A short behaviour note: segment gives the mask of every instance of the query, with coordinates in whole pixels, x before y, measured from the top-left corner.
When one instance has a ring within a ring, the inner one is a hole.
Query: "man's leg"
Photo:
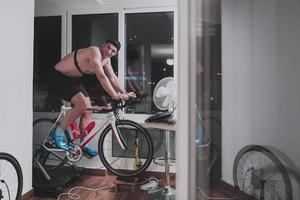
[[[79,126],[81,132],[82,134],[85,130],[85,129],[91,121],[91,119],[92,111],[84,110],[82,114],[81,115]],[[91,103],[89,98],[86,98],[88,102],[89,106],[88,104],[88,107],[92,107]]]
[[[84,110],[82,114],[81,115],[80,122],[79,126],[81,134],[86,134],[83,132],[87,131],[86,129],[89,124],[91,123],[91,119],[92,111]],[[98,155],[98,151],[93,148],[86,146],[83,150],[83,152],[89,156],[89,157],[93,157],[97,155]],[[89,98],[87,96],[86,99],[88,103],[88,107],[90,107],[92,106]]]
[[[60,148],[66,150],[68,150],[69,147],[65,140],[64,135],[64,133],[65,129],[71,125],[86,109],[86,108],[90,107],[90,103],[89,99],[87,99],[81,91],[74,96],[72,97],[71,102],[74,106],[72,109],[67,112],[60,125],[56,130],[55,133],[54,140],[56,145]]]

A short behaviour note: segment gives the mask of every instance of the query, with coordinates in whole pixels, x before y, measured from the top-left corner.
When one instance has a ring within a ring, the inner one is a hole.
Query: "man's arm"
[[[90,64],[93,68],[97,77],[97,78],[102,86],[109,95],[114,99],[118,99],[119,97],[119,96],[113,87],[110,81],[106,75],[101,64],[101,56],[102,58],[100,51],[95,47],[90,47],[89,51],[89,60]]]
[[[113,86],[114,86],[116,90],[122,94],[124,94],[127,92],[124,89],[124,88],[121,84],[118,78],[114,72],[110,62],[104,66],[104,68],[105,72]]]

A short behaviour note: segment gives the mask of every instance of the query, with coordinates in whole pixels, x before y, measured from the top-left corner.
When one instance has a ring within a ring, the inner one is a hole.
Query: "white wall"
[[[222,171],[223,179],[232,184],[232,170],[234,158],[240,148],[248,144],[257,144],[273,146],[287,155],[300,168],[299,148],[300,136],[299,132],[300,128],[300,78],[300,61],[299,57],[300,49],[300,0],[224,0],[222,4],[222,46],[223,88],[222,145],[222,158],[223,162]]]
[[[0,119],[0,124],[1,128],[0,135],[0,151],[8,152],[17,158],[22,168],[24,179],[23,193],[28,192],[32,187],[32,112],[32,86],[33,46],[33,28],[34,0],[0,0],[0,23],[1,27],[0,36],[0,66],[1,70],[0,77],[0,92],[1,90],[0,107],[1,112]]]

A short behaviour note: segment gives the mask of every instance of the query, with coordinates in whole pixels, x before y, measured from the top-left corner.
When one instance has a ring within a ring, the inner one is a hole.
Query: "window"
[[[36,112],[58,110],[59,108],[59,99],[57,99],[53,93],[53,90],[49,86],[49,79],[48,81],[49,74],[61,57],[61,48],[62,28],[61,30],[62,16],[49,16],[47,17],[36,17],[34,23],[34,64],[33,87],[33,111]]]
[[[173,62],[174,56],[174,32],[173,28],[174,14],[173,12],[156,12],[154,13],[128,13],[125,15],[126,31],[126,76],[125,78],[127,91],[135,91],[137,95],[137,101],[141,102],[132,107],[127,108],[127,112],[134,113],[152,113],[157,112],[157,108],[154,105],[152,99],[152,94],[156,84],[163,78],[169,76],[173,76],[174,72],[174,66]]]
[[[69,13],[71,21],[70,26],[62,25],[62,16],[58,16],[36,17],[35,27],[34,82],[34,112],[40,111],[45,112],[54,111],[58,111],[60,106],[60,99],[56,97],[49,85],[48,75],[50,71],[60,59],[62,54],[66,53],[65,44],[69,52],[74,50],[91,46],[101,46],[108,39],[120,39],[124,51],[120,53],[117,57],[112,58],[112,65],[117,75],[120,69],[122,77],[118,77],[124,82],[127,91],[136,91],[139,103],[132,106],[128,106],[126,112],[129,113],[140,113],[147,114],[154,113],[158,111],[152,100],[152,93],[158,81],[165,77],[174,76],[174,11],[162,11],[156,12],[148,11],[150,12],[129,13],[121,14],[121,12],[111,13],[100,13],[94,14],[84,13],[77,14]],[[92,100],[98,104],[105,104],[108,95],[94,75],[87,77],[83,77],[83,82]],[[125,34],[124,40],[120,36],[120,32]],[[65,28],[69,34],[68,37],[65,33]],[[65,40],[69,38],[72,40]]]

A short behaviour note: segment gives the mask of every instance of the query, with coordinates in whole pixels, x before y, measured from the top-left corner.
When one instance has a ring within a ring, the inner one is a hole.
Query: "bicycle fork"
[[[119,144],[123,150],[127,149],[128,145],[126,143],[124,139],[120,133],[120,130],[116,127],[117,120],[113,119],[111,123],[112,129],[112,131],[117,140]],[[137,132],[135,134],[134,140],[135,150],[134,148],[135,158],[134,156],[135,162],[135,168],[136,170],[140,168],[142,165],[142,163],[140,157],[141,152],[140,154],[139,144],[139,140]]]
[[[113,119],[111,122],[112,130],[113,133],[122,149],[125,150],[127,148],[127,144],[125,143],[124,139],[120,133],[120,132],[116,125],[117,121],[118,120]]]

